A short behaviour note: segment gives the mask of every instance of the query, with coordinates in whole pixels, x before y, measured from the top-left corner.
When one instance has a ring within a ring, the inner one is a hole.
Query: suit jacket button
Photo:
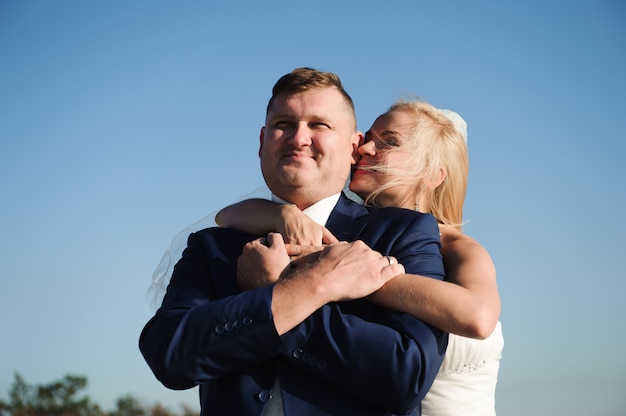
[[[247,326],[248,325],[252,324],[253,321],[251,317],[244,317],[242,321],[243,325]]]
[[[297,359],[300,359],[302,357],[303,351],[300,349],[296,349],[292,351],[292,356]]]
[[[228,332],[230,332],[234,329],[234,325],[231,323],[229,322],[224,325],[224,329]]]
[[[266,390],[259,392],[258,397],[259,401],[263,403],[267,403],[272,397],[270,391]]]
[[[220,335],[224,333],[224,327],[221,325],[219,325],[214,328],[214,332],[219,335]]]

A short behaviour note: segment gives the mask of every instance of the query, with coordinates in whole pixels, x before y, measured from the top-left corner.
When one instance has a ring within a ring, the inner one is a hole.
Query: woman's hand
[[[282,205],[276,205],[279,210],[279,214],[274,216],[275,220],[274,227],[275,231],[282,234],[286,243],[302,245],[316,245],[337,243],[338,239],[325,227],[318,224],[301,211],[295,205],[287,204]]]
[[[271,232],[278,232],[282,234],[285,242],[296,244],[310,244],[314,245],[331,244],[338,242],[337,238],[326,228],[316,223],[294,205],[290,204],[278,204],[264,199],[248,199],[223,208],[215,217],[216,223],[222,227],[231,227],[251,234],[262,235]]]

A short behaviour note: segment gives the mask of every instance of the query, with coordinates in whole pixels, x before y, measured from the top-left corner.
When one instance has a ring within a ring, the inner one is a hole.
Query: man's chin
[[[297,163],[285,163],[280,165],[277,169],[277,177],[283,178],[284,181],[291,182],[302,182],[314,177],[318,174],[314,170],[314,169],[308,166],[304,163]]]
[[[278,181],[284,189],[296,189],[309,186],[314,186],[315,181],[300,171],[296,171],[288,169],[283,169],[277,177]]]

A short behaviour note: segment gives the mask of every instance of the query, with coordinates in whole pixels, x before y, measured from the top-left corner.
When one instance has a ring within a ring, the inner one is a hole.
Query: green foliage
[[[63,379],[47,384],[34,386],[28,384],[17,372],[9,393],[9,402],[0,400],[0,416],[197,416],[198,412],[183,404],[181,414],[173,413],[158,403],[146,409],[134,396],[128,395],[119,397],[116,402],[116,410],[108,412],[103,412],[98,404],[92,403],[88,396],[79,396],[79,393],[87,387],[87,380],[84,376],[66,375]]]
[[[15,379],[9,393],[10,403],[1,402],[2,415],[21,416],[104,416],[98,405],[91,403],[88,397],[76,397],[78,392],[86,387],[87,381],[85,377],[71,375],[67,375],[62,379],[46,385],[33,386],[26,383],[19,374],[15,374]]]
[[[110,416],[144,416],[145,412],[140,404],[137,399],[130,395],[126,395],[117,399],[116,404],[117,408],[116,412],[109,413]]]

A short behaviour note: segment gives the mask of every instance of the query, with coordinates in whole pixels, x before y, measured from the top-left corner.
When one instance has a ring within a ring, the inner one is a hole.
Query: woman
[[[349,188],[371,206],[382,207],[392,206],[432,213],[440,223],[443,258],[448,274],[447,281],[439,281],[420,276],[402,275],[396,277],[369,298],[373,301],[393,309],[409,313],[431,324],[451,333],[446,356],[435,382],[423,402],[422,415],[495,415],[495,390],[503,340],[499,322],[500,302],[496,284],[495,269],[490,257],[484,248],[461,231],[463,206],[468,170],[465,123],[456,113],[437,109],[422,101],[397,101],[375,121],[358,150],[360,157],[353,174]],[[292,205],[274,205],[268,201],[250,200],[225,208],[215,219],[222,226],[229,226],[260,234],[272,231],[279,231],[288,243],[303,244],[332,243],[338,241],[325,228],[314,223]]]

